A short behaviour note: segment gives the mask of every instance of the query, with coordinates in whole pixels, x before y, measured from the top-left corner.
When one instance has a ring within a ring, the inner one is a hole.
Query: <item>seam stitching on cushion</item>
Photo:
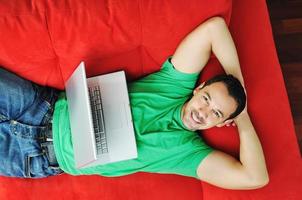
[[[44,12],[45,21],[46,25],[47,33],[48,33],[48,37],[49,37],[53,52],[55,56],[58,61],[59,69],[61,76],[61,80],[63,84],[64,87],[64,81],[62,71],[59,57],[56,52],[53,44],[53,39],[52,39],[49,27],[47,16],[47,12]],[[50,76],[49,74],[46,81],[48,82],[49,76]],[[53,70],[52,71],[53,73]]]
[[[142,15],[142,11],[141,0],[138,0],[139,15],[140,29],[140,54],[141,68],[141,72],[140,76],[143,75],[144,75],[144,67],[143,52],[143,30]]]

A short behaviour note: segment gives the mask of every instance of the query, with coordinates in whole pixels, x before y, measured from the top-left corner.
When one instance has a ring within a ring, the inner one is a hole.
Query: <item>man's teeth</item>
[[[195,121],[199,123],[201,123],[201,122],[197,117],[194,112],[193,112],[192,116],[194,120]]]

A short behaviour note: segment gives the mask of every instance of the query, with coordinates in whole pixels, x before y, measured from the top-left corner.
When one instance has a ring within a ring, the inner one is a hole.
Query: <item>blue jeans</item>
[[[53,143],[49,142],[46,142],[46,136],[49,132],[53,111],[53,107],[58,95],[59,91],[52,88],[40,86],[29,81],[21,78],[12,73],[7,71],[0,67],[0,175],[5,176],[29,178],[41,178],[62,173],[62,170],[58,166],[58,164],[48,158],[53,157],[54,152],[52,151],[47,152],[45,146],[47,147]]]

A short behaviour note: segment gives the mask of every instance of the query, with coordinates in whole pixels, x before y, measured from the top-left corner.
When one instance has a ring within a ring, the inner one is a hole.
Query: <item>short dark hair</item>
[[[219,74],[221,75],[217,75],[210,79],[206,81],[203,87],[204,87],[211,84],[216,82],[220,82],[224,83],[227,88],[229,95],[234,98],[237,104],[237,109],[232,113],[228,119],[225,120],[236,118],[235,117],[240,114],[245,107],[246,103],[246,95],[244,89],[239,80],[232,75]]]

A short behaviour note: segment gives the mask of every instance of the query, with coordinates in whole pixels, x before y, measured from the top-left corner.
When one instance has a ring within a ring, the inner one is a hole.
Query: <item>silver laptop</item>
[[[68,104],[74,154],[75,163],[75,167],[79,169],[108,163],[137,158],[137,151],[134,131],[127,88],[126,80],[124,71],[117,72],[89,78],[86,77],[85,66],[82,61],[65,84],[66,93]]]

